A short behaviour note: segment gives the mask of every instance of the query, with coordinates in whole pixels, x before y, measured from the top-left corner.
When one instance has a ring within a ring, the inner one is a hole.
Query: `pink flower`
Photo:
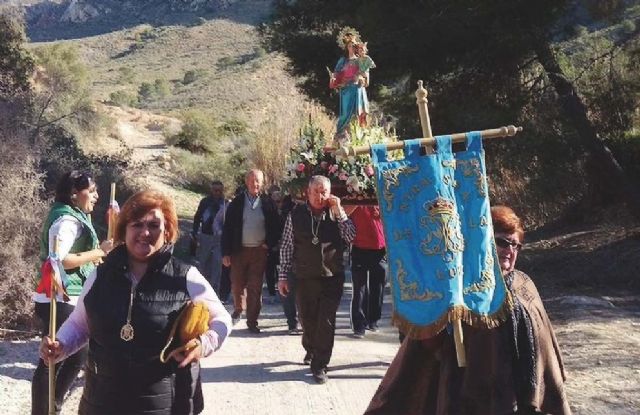
[[[341,172],[338,177],[341,181],[346,181],[348,179],[348,175],[344,172]]]
[[[296,169],[299,172],[303,172],[305,169],[305,167],[304,163],[299,163]]]
[[[338,169],[338,166],[334,164],[330,166],[329,165],[328,172],[331,174],[335,173]]]
[[[367,165],[364,169],[364,173],[368,176],[370,177],[374,175],[374,170],[372,166],[373,165]]]

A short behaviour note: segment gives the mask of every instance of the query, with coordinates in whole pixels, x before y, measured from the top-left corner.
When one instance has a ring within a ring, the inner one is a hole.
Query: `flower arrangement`
[[[361,155],[342,158],[324,150],[327,141],[324,132],[310,120],[302,129],[298,143],[291,149],[286,166],[287,170],[284,181],[284,185],[295,198],[303,199],[309,178],[314,175],[322,175],[328,177],[332,184],[332,193],[342,198],[345,202],[355,204],[377,203],[375,186],[374,169],[369,155]],[[396,139],[395,135],[391,134],[389,130],[377,124],[367,127],[363,127],[351,122],[351,140],[350,145],[355,146],[389,142]]]

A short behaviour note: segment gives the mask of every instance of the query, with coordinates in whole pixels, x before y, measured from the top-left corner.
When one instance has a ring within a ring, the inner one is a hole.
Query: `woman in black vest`
[[[202,412],[203,404],[198,361],[218,349],[231,330],[231,319],[210,285],[197,269],[181,262],[173,256],[173,245],[178,235],[178,223],[175,208],[171,199],[159,192],[146,190],[133,195],[124,205],[119,216],[115,232],[115,241],[122,244],[113,250],[86,282],[75,310],[61,328],[55,343],[45,336],[41,346],[41,356],[46,361],[51,358],[59,360],[89,342],[89,354],[85,373],[86,383],[79,409],[79,414],[196,414]],[[190,300],[204,303],[210,312],[209,330],[199,337],[196,348],[178,354],[166,363],[160,361],[159,356],[171,331],[171,327],[181,310]]]

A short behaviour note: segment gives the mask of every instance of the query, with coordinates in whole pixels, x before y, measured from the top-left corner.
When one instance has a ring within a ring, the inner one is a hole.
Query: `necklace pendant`
[[[311,241],[313,245],[317,245],[319,242],[319,238],[316,236],[315,235],[312,239],[312,241]]]
[[[133,340],[134,336],[134,330],[133,326],[129,323],[127,321],[127,323],[123,325],[121,329],[120,334],[121,339],[127,342]]]

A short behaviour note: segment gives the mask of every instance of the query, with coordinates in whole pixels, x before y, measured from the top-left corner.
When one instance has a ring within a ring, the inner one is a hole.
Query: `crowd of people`
[[[69,387],[83,366],[85,373],[85,385],[79,409],[80,414],[190,414],[204,411],[199,361],[218,350],[245,312],[247,332],[259,336],[264,283],[270,297],[279,297],[290,335],[302,335],[303,360],[317,384],[326,384],[334,343],[336,314],[342,298],[347,266],[350,262],[353,289],[350,310],[353,339],[363,338],[367,331],[376,331],[381,318],[386,278],[386,246],[380,212],[377,206],[345,206],[331,191],[331,183],[325,176],[313,176],[308,183],[305,202],[295,201],[274,185],[265,193],[265,174],[256,168],[246,172],[244,186],[228,201],[222,182],[212,181],[209,195],[201,200],[193,220],[192,238],[197,268],[175,257],[172,251],[178,236],[176,208],[169,197],[149,189],[134,194],[123,204],[111,240],[100,242],[89,217],[98,198],[96,185],[89,174],[73,171],[62,178],[56,192],[56,200],[44,224],[41,239],[41,255],[43,262],[51,253],[51,248],[57,240],[57,256],[62,262],[65,292],[58,293],[57,336],[49,338],[49,296],[41,286],[34,295],[36,313],[43,323],[40,360],[32,381],[32,414],[48,414],[48,364],[56,362],[55,404],[58,412]],[[514,267],[525,237],[520,219],[508,207],[493,207],[492,211],[498,255],[505,280],[516,302],[510,320],[495,330],[482,330],[465,327],[468,367],[457,368],[451,335],[446,330],[428,340],[405,339],[366,412],[373,414],[569,414],[563,390],[564,373],[561,356],[550,322],[531,279]],[[190,340],[174,334],[177,326],[185,325],[184,313],[196,304],[202,304],[202,329]],[[223,305],[233,306],[230,314]],[[170,358],[162,359],[167,350]]]

